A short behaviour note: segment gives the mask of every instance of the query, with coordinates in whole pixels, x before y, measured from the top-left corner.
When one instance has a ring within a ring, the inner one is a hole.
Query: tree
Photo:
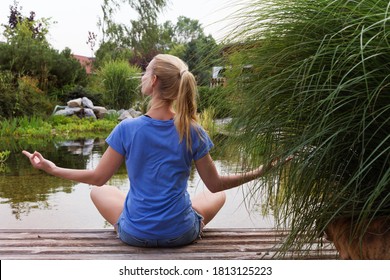
[[[167,21],[160,25],[159,26],[159,42],[157,46],[157,49],[161,50],[163,52],[168,52],[178,44],[174,41],[175,33],[175,27],[171,21]]]
[[[189,42],[186,46],[182,59],[186,62],[191,70],[197,78],[198,85],[208,85],[210,81],[211,76],[212,66],[219,65],[218,60],[220,59],[220,55],[219,46],[211,35],[207,36],[202,36]]]
[[[167,2],[166,0],[105,0],[102,6],[103,14],[103,18],[99,20],[99,25],[102,29],[103,37],[102,43],[113,42],[116,48],[130,48],[134,54],[133,58],[131,60],[134,64],[145,67],[147,62],[155,55],[159,52],[159,27],[157,21],[157,16],[165,6]],[[129,27],[123,24],[116,23],[112,20],[116,11],[120,8],[122,4],[127,4],[137,13],[138,17],[137,19],[131,19]]]
[[[205,37],[204,31],[198,20],[188,18],[188,17],[183,16],[179,16],[174,30],[174,39],[176,43],[181,44],[185,44],[198,39],[201,38]]]
[[[11,72],[13,78],[11,81],[13,85],[7,87],[7,91],[1,92],[0,93],[8,96],[3,99],[12,100],[12,102],[0,104],[8,108],[2,108],[2,111],[7,113],[7,117],[18,115],[23,115],[36,114],[40,108],[47,112],[50,107],[48,93],[56,90],[70,84],[85,84],[87,77],[85,71],[78,61],[73,58],[69,49],[66,49],[60,53],[52,48],[46,39],[49,26],[49,20],[45,19],[35,19],[35,13],[31,12],[29,17],[23,17],[18,6],[10,6],[10,12],[9,23],[5,27],[4,35],[7,39],[6,44],[0,44],[0,71],[4,71],[7,78]],[[10,80],[6,79],[9,84]]]
[[[151,59],[159,53],[168,53],[176,55],[186,61],[193,72],[196,76],[200,85],[207,85],[211,76],[211,69],[215,62],[220,56],[217,43],[211,35],[206,36],[202,27],[199,21],[182,16],[178,18],[175,25],[170,20],[162,24],[157,24],[157,15],[164,7],[167,1],[129,0],[105,0],[102,7],[103,13],[103,18],[98,21],[103,31],[104,36],[100,49],[96,52],[97,60],[97,65],[105,57],[114,59],[125,50],[130,50],[132,57],[126,57],[131,63],[144,69]],[[137,12],[139,18],[130,20],[130,25],[118,24],[112,21],[115,11],[124,3],[126,3]]]
[[[190,69],[196,76],[199,85],[208,85],[210,80],[212,66],[214,66],[220,58],[220,54],[219,47],[214,38],[210,35],[206,36],[202,27],[198,20],[191,19],[180,15],[177,20],[176,24],[174,25],[169,21],[160,26],[160,40],[164,47],[164,51],[182,58],[188,65]]]
[[[43,18],[39,20],[35,19],[36,14],[34,11],[30,11],[29,17],[23,16],[21,13],[22,7],[18,7],[18,2],[14,1],[14,6],[10,6],[10,14],[8,22],[8,25],[1,25],[5,28],[4,35],[8,41],[15,37],[18,32],[18,26],[22,24],[28,28],[30,32],[28,33],[31,38],[41,41],[46,41],[46,36],[48,32],[49,19]]]
[[[110,41],[106,41],[108,42],[101,43],[101,44],[95,54],[95,58],[94,65],[95,69],[98,69],[103,66],[106,62],[119,60],[123,60],[130,61],[133,59],[134,55],[131,49],[126,47],[119,47],[117,43]]]

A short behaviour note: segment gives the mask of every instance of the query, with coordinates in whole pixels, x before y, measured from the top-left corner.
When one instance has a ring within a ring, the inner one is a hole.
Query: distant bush
[[[15,101],[13,111],[13,116],[41,116],[43,117],[49,114],[52,109],[53,105],[48,99],[45,93],[38,87],[39,81],[35,78],[28,76],[24,76],[17,79],[18,88],[15,95]]]
[[[22,76],[17,78],[9,71],[0,71],[0,119],[9,118],[20,116],[29,116],[33,115],[40,116],[46,116],[52,109],[52,105],[45,95],[45,93],[38,87],[39,81],[35,78],[28,76]]]
[[[101,92],[95,92],[89,88],[84,87],[79,85],[68,85],[60,89],[57,89],[53,91],[49,94],[53,100],[55,100],[56,105],[64,105],[70,100],[85,97],[89,98],[93,103],[96,106],[104,106],[103,95]]]
[[[14,92],[16,91],[15,86],[13,82],[13,78],[14,78],[11,72],[9,71],[0,71],[0,120],[7,117],[12,116],[14,100],[15,100]]]
[[[209,86],[202,86],[198,88],[199,99],[198,100],[198,111],[201,112],[208,108],[213,107],[215,111],[213,115],[217,118],[221,118],[228,117],[231,110],[231,105],[232,107],[231,101],[230,94],[227,88],[221,87],[210,88]]]
[[[101,69],[97,71],[97,75],[101,82],[104,95],[104,100],[106,105],[113,109],[130,108],[133,104],[139,94],[140,79],[141,69],[135,66],[131,66],[127,61],[110,61],[105,63]]]

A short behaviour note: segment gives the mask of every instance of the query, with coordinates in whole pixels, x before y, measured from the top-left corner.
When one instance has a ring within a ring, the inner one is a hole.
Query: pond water
[[[27,158],[21,154],[22,148],[31,151],[38,150],[46,157],[54,162],[59,166],[71,168],[92,168],[96,166],[102,154],[107,147],[103,139],[83,139],[68,141],[32,143],[27,139],[15,141],[11,139],[2,140],[0,151],[10,150],[11,154],[0,170],[0,228],[4,229],[33,228],[69,228],[73,229],[108,228],[112,227],[99,214],[90,199],[90,185],[59,179],[32,168]],[[274,226],[273,217],[261,215],[261,195],[257,192],[253,193],[256,188],[249,183],[240,187],[227,191],[227,200],[225,205],[208,227],[221,228],[270,228]],[[122,191],[127,192],[129,187],[125,166],[122,166],[118,172],[111,179],[108,184],[116,186]],[[202,191],[205,187],[197,173],[193,171],[190,177],[188,189],[191,197]],[[224,174],[235,171],[235,167],[222,158],[213,156],[217,167]]]

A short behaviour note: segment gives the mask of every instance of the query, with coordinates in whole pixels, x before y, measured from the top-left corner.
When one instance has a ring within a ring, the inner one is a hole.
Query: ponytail
[[[161,95],[161,100],[175,104],[175,115],[174,122],[179,135],[180,143],[185,138],[187,149],[191,150],[192,145],[191,138],[191,129],[192,125],[197,130],[197,107],[196,103],[197,87],[196,80],[192,73],[188,71],[188,67],[182,60],[175,56],[164,54],[159,54],[154,59],[155,61],[153,70],[155,75],[159,78],[159,88]]]
[[[180,72],[180,82],[177,99],[176,100],[176,108],[175,125],[180,137],[180,143],[185,136],[187,148],[191,149],[191,133],[190,129],[193,124],[197,122],[197,117],[196,92],[196,82],[194,76],[186,68]]]

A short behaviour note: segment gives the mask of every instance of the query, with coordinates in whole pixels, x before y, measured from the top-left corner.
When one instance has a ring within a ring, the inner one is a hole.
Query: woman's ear
[[[152,80],[152,86],[155,86],[157,82],[157,75],[153,75]]]

